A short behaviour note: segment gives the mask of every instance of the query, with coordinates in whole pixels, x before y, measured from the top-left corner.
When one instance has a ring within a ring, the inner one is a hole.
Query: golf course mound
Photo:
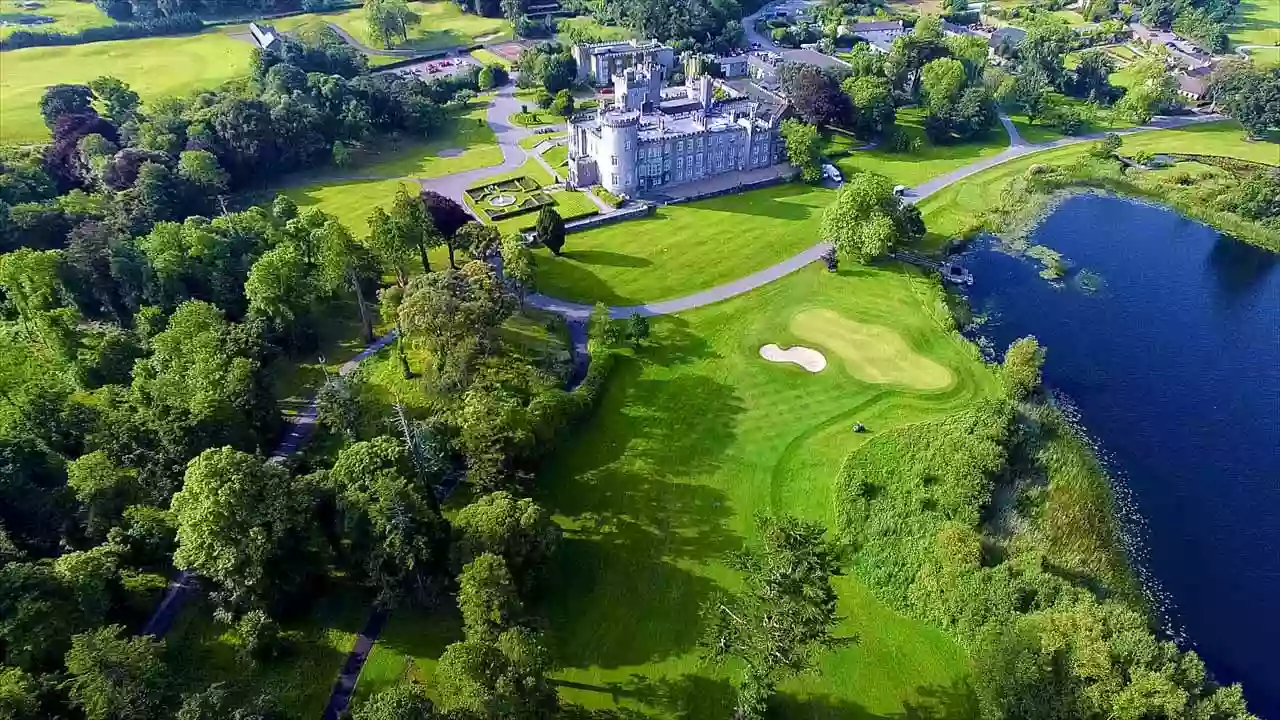
[[[898,333],[887,327],[856,322],[828,309],[809,309],[796,314],[791,319],[789,329],[797,337],[833,352],[843,361],[847,372],[853,377],[869,383],[898,385],[919,390],[939,390],[949,387],[954,379],[949,369],[914,351]]]
[[[773,343],[760,347],[760,355],[771,362],[792,363],[799,366],[812,373],[816,373],[825,369],[827,363],[824,355],[814,349],[798,346],[784,349]]]

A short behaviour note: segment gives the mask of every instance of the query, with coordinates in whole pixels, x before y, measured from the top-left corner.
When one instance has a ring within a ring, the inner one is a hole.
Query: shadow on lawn
[[[557,659],[567,667],[614,667],[650,662],[689,651],[696,640],[700,606],[717,586],[713,580],[685,569],[688,562],[706,562],[740,546],[741,540],[727,525],[733,514],[724,491],[695,481],[698,474],[713,471],[736,436],[736,422],[744,407],[732,387],[707,376],[689,375],[663,380],[641,378],[642,362],[630,358],[620,361],[595,420],[581,433],[576,449],[557,470],[558,480],[541,500],[557,514],[568,518],[566,538],[549,583],[553,596],[549,602]]]
[[[945,687],[931,686],[916,688],[919,701],[904,703],[900,711],[884,714],[873,712],[858,703],[824,694],[801,697],[783,692],[776,694],[769,703],[770,717],[811,720],[969,720],[978,714],[976,698],[968,685],[962,682]],[[728,680],[709,678],[701,675],[654,679],[634,674],[625,681],[596,685],[567,681],[553,681],[556,686],[608,694],[615,704],[625,701],[641,703],[668,718],[683,720],[731,716],[735,705],[735,689]],[[648,714],[625,710],[618,718],[651,718]]]
[[[563,252],[563,259],[586,265],[597,265],[613,267],[644,268],[653,265],[650,260],[621,253],[602,250],[576,250]]]
[[[825,203],[812,205],[786,201],[787,198],[814,194],[816,187],[795,182],[755,191],[728,195],[696,202],[693,206],[700,210],[730,213],[740,215],[751,215],[781,220],[800,221],[809,219],[825,205]],[[663,217],[660,213],[655,218]]]

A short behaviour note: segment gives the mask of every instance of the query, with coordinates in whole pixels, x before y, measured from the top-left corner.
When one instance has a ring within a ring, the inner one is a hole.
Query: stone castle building
[[[770,167],[785,160],[785,150],[778,130],[786,105],[742,97],[704,75],[690,75],[685,86],[665,87],[667,67],[648,64],[627,69],[615,76],[614,104],[571,118],[568,131],[569,183],[576,188],[600,184],[612,193],[631,195],[723,174]],[[716,100],[717,89],[721,89],[722,100]]]
[[[663,66],[668,74],[673,70],[675,61],[674,50],[656,40],[639,41],[630,40],[575,45],[570,51],[578,67],[578,81],[601,87],[608,86],[615,75],[633,67],[650,64]]]

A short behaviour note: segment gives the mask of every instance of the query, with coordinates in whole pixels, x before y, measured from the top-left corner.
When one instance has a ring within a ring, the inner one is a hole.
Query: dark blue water
[[[1083,196],[1069,199],[1034,232],[1032,242],[1058,250],[1077,270],[1086,269],[1101,277],[1101,289],[1090,294],[1070,279],[1058,288],[1038,276],[1040,265],[981,246],[966,253],[963,263],[976,275],[970,297],[975,311],[991,318],[979,332],[1001,349],[1017,337],[1034,333],[1048,349],[1045,381],[1075,402],[1086,430],[1096,439],[1146,522],[1144,563],[1167,597],[1169,617],[1221,681],[1243,683],[1252,711],[1264,718],[1280,718],[1280,258],[1162,208],[1107,197]]]

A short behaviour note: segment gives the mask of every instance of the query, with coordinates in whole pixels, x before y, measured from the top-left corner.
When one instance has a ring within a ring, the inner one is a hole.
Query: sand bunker
[[[784,349],[775,344],[768,344],[760,347],[760,356],[772,362],[787,362],[795,364],[812,373],[821,372],[826,366],[826,359],[822,353],[806,347],[796,346]]]
[[[921,390],[939,390],[949,387],[953,381],[952,373],[948,368],[918,353],[910,347],[901,335],[888,327],[856,322],[828,309],[814,309],[795,314],[788,329],[797,337],[834,353],[843,360],[846,371],[854,377],[867,382],[881,384],[893,384]]]

